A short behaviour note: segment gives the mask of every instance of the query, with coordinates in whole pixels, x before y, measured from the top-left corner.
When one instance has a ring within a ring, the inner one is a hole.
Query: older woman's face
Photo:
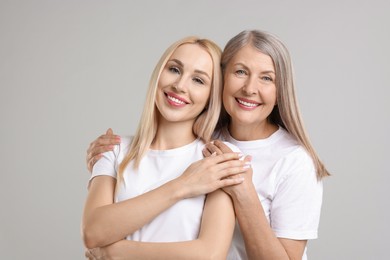
[[[276,104],[275,70],[271,57],[260,52],[250,45],[246,45],[230,60],[225,69],[224,78],[223,102],[226,110],[232,119],[232,124],[240,124],[246,126],[257,126],[264,123]]]

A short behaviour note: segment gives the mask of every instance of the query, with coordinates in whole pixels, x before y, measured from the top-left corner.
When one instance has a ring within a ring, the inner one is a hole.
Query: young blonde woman
[[[187,258],[202,259],[212,256],[221,259],[225,258],[232,238],[235,220],[231,199],[220,188],[241,183],[243,178],[231,178],[237,174],[242,174],[248,171],[249,163],[239,159],[241,155],[234,152],[203,158],[202,152],[205,142],[209,141],[217,123],[221,105],[220,97],[221,91],[220,48],[209,40],[189,37],[175,43],[163,54],[152,75],[143,114],[137,131],[133,138],[122,138],[120,144],[114,147],[113,151],[105,153],[94,167],[89,185],[89,192],[85,205],[82,223],[82,232],[85,245],[89,250],[86,254],[90,259],[101,258],[105,259],[130,257],[129,251],[132,244],[131,258],[152,258],[161,257],[165,259]],[[139,244],[130,241],[148,242],[156,246],[165,241],[163,248],[155,247],[146,250],[133,248]]]
[[[223,100],[224,107],[214,137],[234,144],[244,153],[252,156],[252,172],[248,171],[242,184],[222,188],[232,199],[237,220],[232,243],[227,259],[307,259],[306,246],[308,240],[317,238],[317,234],[321,209],[323,188],[322,179],[329,174],[313,148],[304,129],[296,98],[291,60],[288,50],[278,38],[268,33],[255,30],[241,32],[228,42],[223,52],[221,61],[224,79]],[[110,145],[116,141],[109,132],[92,143],[88,151],[87,160],[89,164],[93,164],[101,150],[110,149]],[[205,146],[204,155],[230,153],[231,149],[219,140]],[[242,178],[240,174],[229,179]]]

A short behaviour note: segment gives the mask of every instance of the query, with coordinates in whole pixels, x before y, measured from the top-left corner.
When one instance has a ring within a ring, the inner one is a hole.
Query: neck
[[[228,127],[230,135],[235,139],[241,141],[248,141],[268,138],[270,136],[278,130],[278,126],[270,123],[268,121],[264,121],[258,124],[250,125],[237,123],[233,121],[231,121]]]
[[[151,149],[158,150],[165,150],[177,148],[188,144],[192,142],[197,138],[194,134],[192,130],[193,125],[193,121],[189,121],[187,122],[181,122],[177,123],[167,122],[159,122],[158,129],[154,140],[151,145]]]

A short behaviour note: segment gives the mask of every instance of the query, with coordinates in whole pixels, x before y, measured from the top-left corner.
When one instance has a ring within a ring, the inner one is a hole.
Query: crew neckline
[[[176,148],[164,150],[159,150],[149,149],[148,152],[149,155],[152,155],[157,156],[155,155],[162,156],[169,156],[179,154],[187,150],[189,150],[200,142],[201,142],[200,138],[196,138],[195,140],[190,143]]]
[[[246,141],[242,141],[234,139],[230,134],[229,132],[228,136],[227,141],[239,147],[240,148],[253,148],[264,147],[274,143],[278,141],[285,133],[286,132],[283,128],[279,126],[278,130],[277,130],[272,134],[268,137],[263,139],[258,139]]]

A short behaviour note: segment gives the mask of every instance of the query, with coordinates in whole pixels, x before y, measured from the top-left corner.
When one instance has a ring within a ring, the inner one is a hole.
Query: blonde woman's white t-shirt
[[[203,158],[202,151],[204,143],[198,139],[189,144],[175,149],[167,150],[149,150],[141,161],[139,168],[134,171],[132,161],[126,169],[124,173],[124,180],[121,184],[115,200],[117,202],[136,197],[156,188],[180,176],[190,164]],[[196,239],[198,236],[205,199],[204,195],[197,197],[181,200],[157,216],[157,217],[137,231],[127,236],[127,240],[154,242],[165,242],[184,241]],[[118,166],[127,152],[131,141],[131,138],[122,138],[121,146],[116,146],[114,151],[104,153],[104,155],[94,166],[91,178],[102,175],[107,175],[116,178]]]
[[[276,236],[280,238],[285,238],[298,240],[317,239],[317,232],[319,223],[322,200],[323,186],[321,181],[317,181],[315,168],[311,158],[302,146],[286,131],[280,127],[277,131],[268,138],[251,141],[240,141],[236,140],[230,136],[226,138],[226,141],[238,147],[244,155],[252,155],[253,181],[266,216]],[[236,225],[232,243],[228,256],[228,260],[247,259],[244,241],[238,225]],[[302,259],[308,259],[305,252]]]

